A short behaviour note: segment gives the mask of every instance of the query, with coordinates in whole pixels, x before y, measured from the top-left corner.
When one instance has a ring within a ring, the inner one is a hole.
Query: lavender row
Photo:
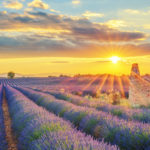
[[[91,101],[82,97],[70,94],[64,93],[58,92],[60,91],[54,91],[41,89],[37,88],[39,89],[33,89],[35,90],[43,92],[54,96],[58,99],[61,99],[72,103],[79,106],[85,106],[97,109],[98,110],[106,112],[110,112],[113,115],[126,120],[132,120],[139,121],[145,123],[150,123],[150,109],[143,108],[139,109],[133,109],[121,106],[117,106],[110,104],[106,104],[106,103],[95,100],[93,100]]]
[[[5,138],[6,136],[4,123],[4,119],[2,107],[3,99],[2,100],[3,94],[3,88],[1,84],[0,87],[0,150],[6,150],[7,148],[7,143]]]
[[[66,119],[67,120],[69,120],[81,130],[89,134],[90,134],[99,139],[104,138],[106,142],[110,142],[119,146],[120,148],[130,150],[141,150],[141,149],[145,150],[150,149],[150,125],[148,124],[144,124],[139,122],[127,121],[111,115],[111,114],[104,112],[100,111],[96,111],[96,110],[91,108],[78,106],[72,104],[65,101],[61,101],[54,98],[54,97],[47,94],[35,91],[30,89],[24,88],[17,88],[39,105],[42,106],[48,110]]]
[[[18,138],[18,146],[19,150],[78,150],[117,150],[117,146],[111,146],[103,142],[99,142],[95,140],[90,136],[87,136],[73,128],[71,123],[64,120],[47,111],[41,107],[40,107],[34,103],[18,91],[8,86],[6,88],[6,94],[8,102],[10,112],[12,119],[12,126]]]

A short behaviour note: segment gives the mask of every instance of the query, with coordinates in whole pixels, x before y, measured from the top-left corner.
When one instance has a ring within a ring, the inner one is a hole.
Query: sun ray
[[[118,82],[120,91],[121,92],[121,96],[124,97],[125,97],[125,94],[122,81],[121,77],[119,77],[121,76],[117,77]]]
[[[89,88],[92,84],[98,77],[98,76],[95,77],[81,90],[84,91]]]
[[[100,82],[96,89],[96,92],[100,92],[101,94],[102,90],[102,89],[108,77],[108,74],[105,74],[102,78],[102,82]]]

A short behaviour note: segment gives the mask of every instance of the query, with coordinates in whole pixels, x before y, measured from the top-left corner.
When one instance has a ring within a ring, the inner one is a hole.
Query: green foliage
[[[70,101],[70,96],[69,95],[61,94],[60,93],[55,95],[57,97],[55,98],[62,99],[68,101]]]
[[[36,140],[36,139],[40,138],[40,137],[48,132],[64,131],[68,128],[65,126],[62,127],[60,124],[52,123],[50,124],[41,125],[41,127],[37,129],[34,130],[31,134],[29,138],[30,141]]]
[[[67,108],[64,108],[64,110],[63,108],[59,114],[60,117],[63,117],[65,112],[67,111]]]
[[[85,133],[92,134],[93,130],[91,129],[95,129],[93,128],[97,125],[98,121],[97,120],[93,118],[94,119],[90,119],[90,120],[87,124],[85,129],[83,129],[87,132]]]
[[[115,109],[111,111],[112,114],[117,116],[120,117],[122,116],[123,112],[121,110]]]
[[[76,126],[78,127],[81,121],[87,114],[86,112],[81,112],[81,113],[76,116],[75,115],[74,121],[73,121]]]
[[[13,72],[8,72],[8,76],[7,74],[8,78],[13,79],[15,77],[15,73]]]

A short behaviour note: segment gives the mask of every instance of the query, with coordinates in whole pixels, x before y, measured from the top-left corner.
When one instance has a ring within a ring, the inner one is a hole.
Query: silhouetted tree
[[[8,72],[8,78],[13,79],[15,77],[15,73],[13,72]]]

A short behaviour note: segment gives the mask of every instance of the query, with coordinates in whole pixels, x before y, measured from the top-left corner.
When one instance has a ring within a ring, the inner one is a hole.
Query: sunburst
[[[117,56],[113,56],[109,59],[113,62],[112,63],[116,64],[117,62],[121,60],[121,58]]]

